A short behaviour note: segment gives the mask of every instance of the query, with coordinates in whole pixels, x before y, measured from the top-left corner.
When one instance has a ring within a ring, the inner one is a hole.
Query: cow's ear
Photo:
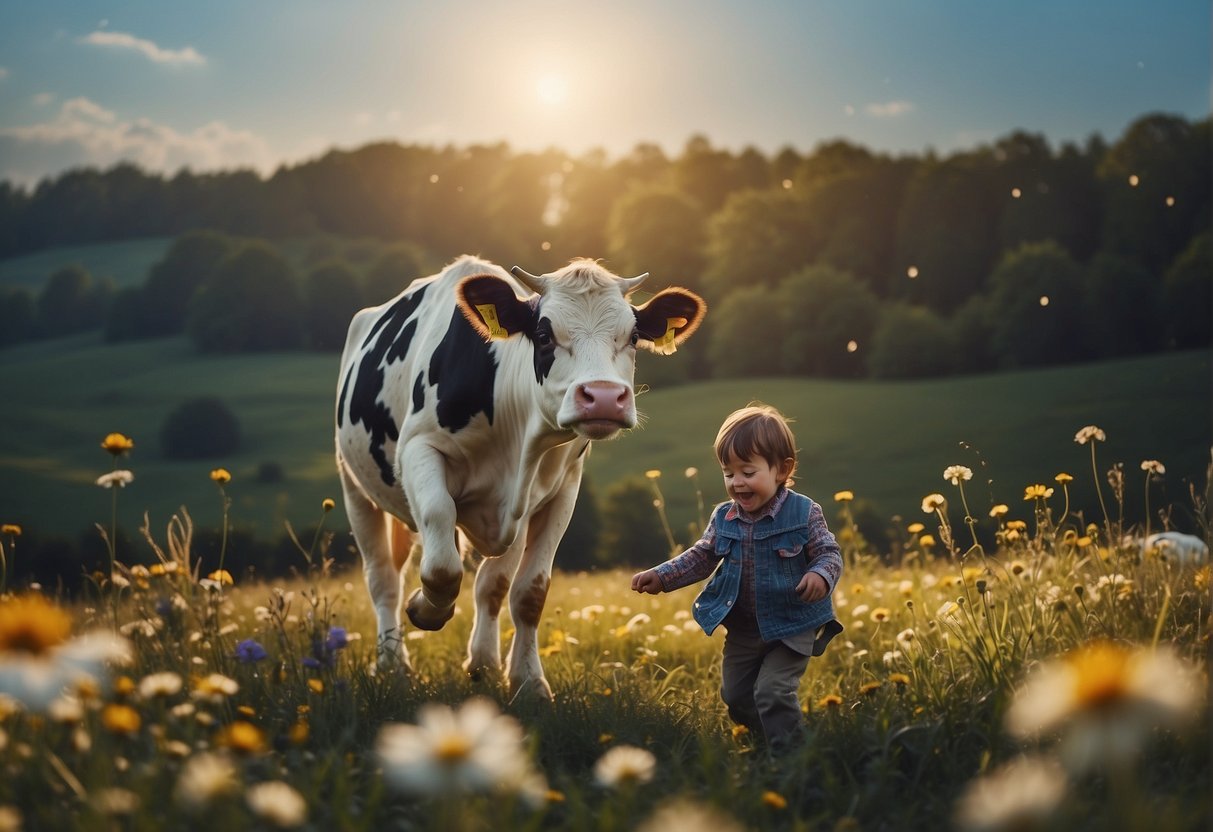
[[[634,309],[640,341],[638,345],[654,353],[668,355],[695,332],[706,313],[706,303],[697,294],[681,288],[670,288],[660,292],[642,306]]]
[[[458,285],[456,291],[457,302],[467,320],[486,340],[507,338],[515,334],[530,331],[534,326],[534,310],[528,303],[519,299],[510,284],[494,275],[483,274],[466,277]]]

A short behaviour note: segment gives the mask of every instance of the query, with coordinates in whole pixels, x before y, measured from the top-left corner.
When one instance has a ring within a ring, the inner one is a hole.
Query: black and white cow
[[[391,302],[357,312],[350,326],[341,363],[336,418],[336,453],[348,516],[363,559],[366,580],[377,617],[381,657],[409,665],[400,627],[402,569],[415,533],[422,539],[420,586],[406,602],[408,617],[420,629],[439,629],[451,618],[462,579],[461,536],[484,556],[474,586],[474,621],[465,667],[474,674],[501,670],[498,616],[507,594],[515,631],[506,668],[514,692],[531,685],[543,697],[551,696],[538,656],[537,629],[549,586],[554,553],[571,517],[590,440],[610,438],[637,424],[632,381],[637,347],[667,355],[695,331],[707,310],[700,297],[682,288],[665,289],[637,308],[627,298],[648,275],[622,280],[591,260],[577,260],[553,274],[537,277],[515,267],[512,277],[496,265],[465,255],[434,276],[416,280]]]

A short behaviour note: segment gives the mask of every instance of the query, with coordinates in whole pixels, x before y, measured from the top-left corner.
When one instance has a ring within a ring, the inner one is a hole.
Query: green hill
[[[157,237],[86,245],[57,247],[17,257],[0,260],[0,286],[22,287],[37,292],[54,272],[63,267],[75,264],[83,266],[96,279],[111,278],[117,288],[140,286],[145,282],[150,267],[160,260],[172,242],[172,237]]]
[[[1072,442],[1076,429],[1094,423],[1106,430],[1109,442],[1098,449],[1101,470],[1117,460],[1125,463],[1128,509],[1140,514],[1143,459],[1160,459],[1167,467],[1165,500],[1187,505],[1185,477],[1203,482],[1210,446],[1210,357],[1201,351],[1019,373],[910,383],[759,379],[712,382],[658,390],[639,397],[644,426],[617,441],[595,445],[587,469],[599,498],[616,480],[659,468],[672,519],[679,530],[695,520],[694,493],[682,472],[696,466],[709,504],[723,495],[710,445],[725,413],[756,398],[774,404],[793,417],[801,451],[800,488],[830,506],[833,492],[847,488],[875,503],[881,514],[917,518],[923,494],[953,489],[940,476],[947,464],[966,464],[977,473],[967,490],[975,513],[996,500],[1023,512],[1023,486],[1069,471],[1079,503],[1093,505],[1089,450]],[[135,482],[120,494],[120,523],[134,531],[146,509],[157,532],[182,503],[200,526],[217,525],[221,505],[208,471],[219,465],[230,469],[233,524],[276,537],[286,519],[298,528],[318,519],[323,498],[340,496],[332,460],[332,419],[338,356],[295,353],[232,357],[200,357],[183,338],[108,346],[92,335],[22,346],[0,352],[5,406],[0,409],[0,522],[16,522],[42,535],[75,535],[109,519],[110,495],[92,483],[112,464],[98,444],[107,432],[120,431],[136,440],[134,452],[120,464],[135,473]],[[158,435],[166,415],[186,397],[216,394],[232,407],[244,429],[244,450],[229,458],[189,463],[169,462],[160,455]],[[256,470],[264,462],[278,463],[286,474],[281,483],[256,483]],[[330,526],[345,526],[339,509]],[[1163,491],[1154,491],[1153,505],[1163,502]]]

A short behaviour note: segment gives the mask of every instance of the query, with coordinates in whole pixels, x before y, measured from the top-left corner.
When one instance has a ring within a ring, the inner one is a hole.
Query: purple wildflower
[[[267,658],[267,653],[263,646],[253,639],[246,639],[237,643],[235,650],[235,658],[242,663],[253,663]]]
[[[348,635],[346,629],[342,627],[333,626],[329,630],[325,643],[325,647],[330,651],[334,651],[344,649],[348,644]]]

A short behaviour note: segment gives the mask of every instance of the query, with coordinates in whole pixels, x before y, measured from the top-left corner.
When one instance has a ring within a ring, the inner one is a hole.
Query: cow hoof
[[[500,666],[495,666],[489,663],[473,662],[469,659],[463,663],[463,667],[472,681],[478,683],[490,683],[499,684],[502,680],[502,675]]]
[[[434,631],[439,630],[454,616],[454,603],[445,608],[436,608],[425,599],[422,591],[419,587],[411,595],[406,606],[406,612],[409,619],[415,627],[423,630]]]
[[[544,703],[552,703],[555,699],[547,679],[541,677],[533,677],[516,682],[511,681],[510,687],[511,693],[511,702],[519,700],[526,700]]]

